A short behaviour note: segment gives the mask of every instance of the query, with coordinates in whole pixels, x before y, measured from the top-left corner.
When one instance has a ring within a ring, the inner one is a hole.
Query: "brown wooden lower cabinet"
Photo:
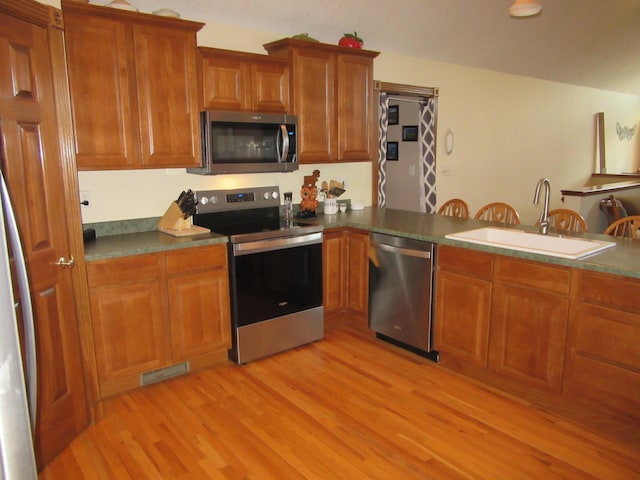
[[[575,400],[596,405],[605,405],[640,419],[640,294],[640,280],[589,271],[575,271],[572,293],[572,305],[567,344],[567,369],[564,386],[565,395]]]
[[[439,351],[442,365],[491,384],[535,400],[550,402],[565,411],[570,411],[577,402],[588,409],[640,420],[640,295],[640,280],[455,247],[440,245],[438,252],[434,348]]]
[[[323,303],[326,316],[342,312],[354,314],[363,319],[367,319],[368,305],[368,256],[369,236],[368,232],[350,229],[325,230],[323,237]]]
[[[187,360],[195,367],[209,365],[226,357],[226,352],[230,347],[230,329],[227,258],[225,245],[214,245],[159,253],[139,255],[88,262],[87,269],[89,282],[93,330],[100,394],[104,398],[140,385],[140,375]]]

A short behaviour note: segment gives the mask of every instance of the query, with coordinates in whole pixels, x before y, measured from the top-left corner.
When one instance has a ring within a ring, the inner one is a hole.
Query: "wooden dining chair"
[[[456,198],[447,201],[441,206],[437,213],[437,214],[442,215],[456,217],[465,219],[469,218],[469,212],[468,205],[463,200]]]
[[[493,202],[481,207],[475,215],[473,219],[496,222],[507,224],[519,224],[520,220],[519,215],[515,209],[508,204],[501,202]]]
[[[605,229],[604,234],[620,237],[625,237],[637,239],[640,239],[640,215],[633,215],[620,218],[612,223]]]
[[[568,209],[554,209],[549,211],[549,226],[558,231],[568,233],[583,233],[588,231],[588,227],[584,218],[576,211]]]

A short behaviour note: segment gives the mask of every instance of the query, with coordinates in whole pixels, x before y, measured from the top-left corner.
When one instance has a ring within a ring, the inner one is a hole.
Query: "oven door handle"
[[[297,236],[286,237],[233,244],[233,255],[238,256],[271,251],[295,247],[322,243],[322,232],[308,234]]]

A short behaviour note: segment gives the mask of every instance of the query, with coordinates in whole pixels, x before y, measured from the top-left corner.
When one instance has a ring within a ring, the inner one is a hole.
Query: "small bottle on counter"
[[[291,222],[293,219],[293,211],[292,196],[292,192],[285,192],[284,195],[284,218],[286,222]]]

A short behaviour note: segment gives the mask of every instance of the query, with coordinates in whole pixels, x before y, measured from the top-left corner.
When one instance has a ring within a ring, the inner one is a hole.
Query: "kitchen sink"
[[[496,227],[487,227],[446,235],[445,238],[489,246],[571,259],[578,259],[614,247],[616,242],[572,237],[551,234],[545,235],[536,232]]]

